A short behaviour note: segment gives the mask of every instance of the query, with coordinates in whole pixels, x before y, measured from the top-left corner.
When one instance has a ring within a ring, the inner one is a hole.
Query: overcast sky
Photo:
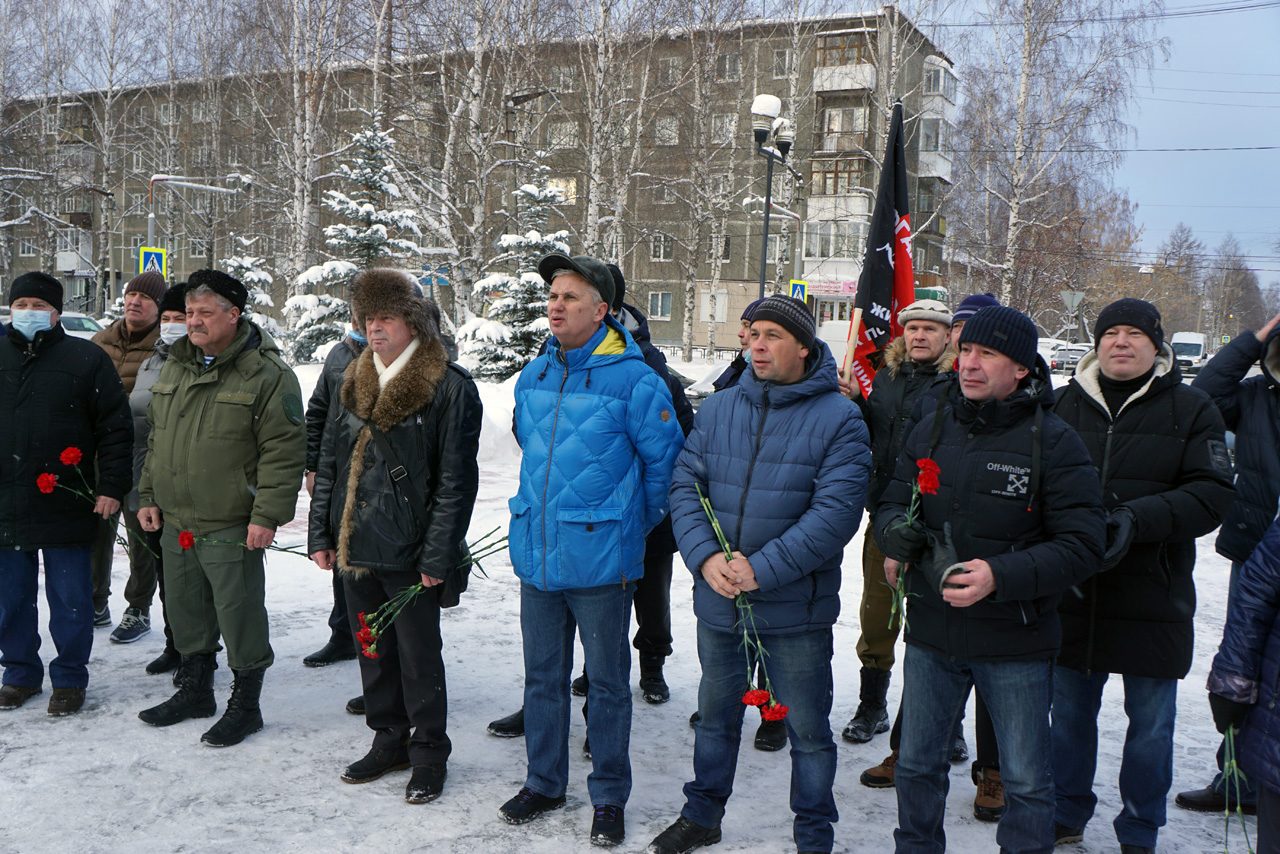
[[[1280,146],[1280,6],[1249,11],[1161,21],[1161,34],[1170,39],[1170,54],[1139,87],[1139,107],[1129,116],[1137,134],[1133,148]],[[1138,221],[1145,226],[1143,248],[1154,251],[1179,221],[1186,222],[1211,253],[1228,231],[1236,235],[1263,284],[1280,281],[1280,148],[1267,151],[1166,152],[1130,152],[1114,179],[1139,206]],[[1192,5],[1186,0],[1175,0],[1167,6],[1170,12]]]

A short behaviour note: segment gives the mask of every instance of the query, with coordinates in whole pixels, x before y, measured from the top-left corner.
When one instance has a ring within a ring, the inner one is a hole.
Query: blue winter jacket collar
[[[743,372],[738,384],[742,387],[743,393],[753,405],[763,405],[766,392],[770,408],[784,407],[818,395],[838,390],[837,374],[834,357],[826,343],[819,339],[807,358],[807,368],[805,374],[794,383],[782,384],[758,379],[749,364]]]
[[[554,336],[549,339],[546,354],[549,363],[568,367],[570,372],[588,370],[628,358],[635,358],[643,360],[643,354],[630,333],[610,315],[606,313],[604,321],[594,334],[583,346],[566,351]],[[605,342],[610,329],[621,335],[624,343],[623,352],[617,353],[597,352]]]

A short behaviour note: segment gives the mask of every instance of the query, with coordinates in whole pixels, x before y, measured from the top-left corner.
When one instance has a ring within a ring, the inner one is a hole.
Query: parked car
[[[1081,357],[1092,349],[1091,345],[1081,344],[1068,344],[1057,349],[1053,354],[1050,364],[1051,371],[1070,374],[1074,371]]]
[[[95,334],[103,329],[102,325],[92,317],[78,312],[65,312],[60,315],[60,321],[67,334],[88,340],[93,338]],[[0,324],[7,324],[11,322],[11,312],[8,306],[0,307]]]

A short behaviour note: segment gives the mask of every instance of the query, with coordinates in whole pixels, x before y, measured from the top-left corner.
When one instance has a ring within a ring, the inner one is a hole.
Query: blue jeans
[[[1177,680],[1123,675],[1124,707],[1129,723],[1124,743],[1119,778],[1119,790],[1123,806],[1113,823],[1118,843],[1143,847],[1155,847],[1159,830],[1166,822],[1166,799],[1172,784],[1174,727],[1176,707]],[[1097,801],[1093,788],[1097,759],[1098,735],[1097,718],[1108,673],[1085,674],[1069,668],[1055,666],[1052,718],[1053,765],[1056,800],[1055,822],[1071,828],[1084,828],[1092,817]]]
[[[801,851],[830,851],[834,840],[833,825],[839,818],[832,791],[838,758],[829,723],[832,700],[832,630],[828,628],[799,634],[761,636],[767,655],[765,662],[777,701],[789,707],[785,722],[791,746],[790,806],[795,816],[793,828],[794,843]],[[683,787],[686,800],[681,816],[706,828],[719,826],[732,791],[745,709],[741,699],[748,687],[749,671],[740,634],[713,630],[699,620],[697,628],[698,653],[702,671],[697,704],[701,718],[696,729],[694,755],[694,779]]]
[[[42,548],[45,577],[45,592],[50,611],[49,629],[58,654],[49,665],[50,682],[54,688],[85,688],[88,683],[88,663],[93,643],[93,615],[90,547]],[[38,688],[43,684],[44,667],[39,655],[38,574],[37,551],[1,550],[0,555],[0,664],[3,668],[3,683]]]
[[[528,770],[525,787],[550,798],[564,795],[568,781],[568,742],[570,719],[570,681],[572,676],[575,627],[579,628],[589,685],[587,698],[592,712],[587,723],[587,736],[591,745],[593,770],[588,776],[588,790],[593,804],[626,807],[632,784],[629,749],[632,708],[630,682],[629,630],[633,585],[614,584],[598,587],[546,592],[528,584],[521,583],[521,623],[525,671],[524,706]]]
[[[898,854],[945,851],[946,844],[943,824],[948,787],[949,757],[953,729],[972,685],[982,695],[992,719],[1000,753],[1000,768],[1007,809],[997,828],[996,840],[1002,852],[1051,852],[1054,846],[1053,825],[1054,812],[1049,717],[1054,669],[1050,660],[990,662],[957,660],[908,643],[904,664],[903,729],[900,755],[895,770],[899,825],[894,835]]]

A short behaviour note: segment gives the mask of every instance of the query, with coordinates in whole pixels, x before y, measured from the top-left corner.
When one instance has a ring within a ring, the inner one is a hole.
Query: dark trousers
[[[975,747],[973,768],[977,770],[986,769],[999,770],[999,751],[992,720],[980,693],[975,692]],[[899,750],[901,736],[902,708],[906,700],[904,691],[904,701],[900,702],[898,711],[890,735],[890,750]],[[963,735],[963,709],[960,718],[957,722],[954,737],[958,738]]]
[[[374,732],[373,747],[393,750],[407,742],[410,762],[415,766],[446,763],[452,748],[446,732],[447,697],[440,628],[439,594],[435,587],[419,593],[377,640],[377,658],[359,657],[367,724]],[[352,638],[358,630],[358,613],[371,614],[401,590],[420,581],[420,575],[411,571],[364,573],[356,577],[342,573]]]
[[[176,652],[173,633],[166,604],[166,596],[163,569],[163,554],[160,531],[152,532],[140,531],[145,546],[154,553],[154,569],[162,615],[164,624],[165,650],[169,652]]]
[[[109,603],[111,588],[111,578],[119,524],[122,517],[126,529],[130,570],[124,593],[127,605],[138,609],[144,614],[148,614],[157,588],[160,557],[161,552],[157,539],[153,540],[142,529],[135,512],[126,509],[104,520],[99,518],[91,550],[91,570],[93,585],[93,606],[98,611]]]
[[[354,649],[354,643],[347,606],[345,588],[341,573],[333,570],[332,575],[333,605],[328,622],[331,631],[330,642],[336,646]]]
[[[1257,813],[1257,854],[1280,854],[1280,793],[1264,785],[1258,786]]]
[[[646,549],[644,560],[644,576],[636,583],[633,603],[637,627],[633,641],[633,646],[641,656],[653,656],[665,658],[672,654],[672,639],[670,613],[670,591],[673,569],[673,555],[662,550]]]

